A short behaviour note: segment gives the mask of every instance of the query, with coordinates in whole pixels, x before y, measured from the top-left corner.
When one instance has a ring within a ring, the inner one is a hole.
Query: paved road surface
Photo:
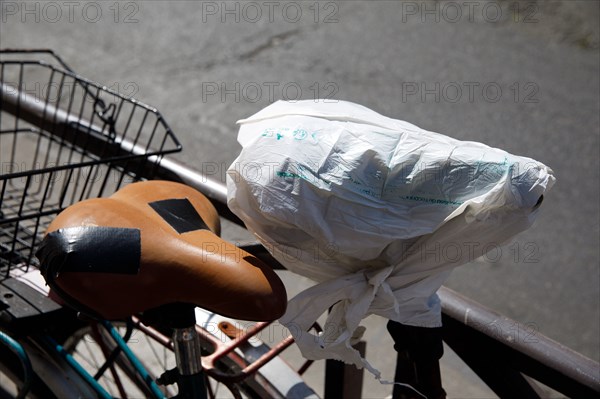
[[[376,1],[328,2],[195,2],[186,1],[64,2],[60,1],[20,3],[1,1],[0,47],[46,47],[55,49],[81,74],[159,107],[186,147],[178,159],[222,177],[225,169],[238,153],[235,120],[251,115],[274,100],[323,97],[356,101],[377,111],[459,139],[475,140],[541,161],[553,168],[559,181],[544,203],[543,211],[535,227],[521,235],[499,253],[456,270],[448,285],[597,360],[600,356],[599,273],[599,98],[598,1],[556,2],[398,2]],[[382,344],[369,346],[371,359],[392,374],[383,320],[369,320],[371,340]],[[390,390],[376,386],[368,391],[375,398]],[[454,393],[463,396],[490,395],[478,390]],[[446,373],[450,380],[464,374],[450,367]],[[293,292],[307,282],[294,282],[286,277]]]

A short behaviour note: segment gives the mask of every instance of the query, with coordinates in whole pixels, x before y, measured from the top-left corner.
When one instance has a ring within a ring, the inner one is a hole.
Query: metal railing
[[[600,369],[599,364],[569,349],[537,332],[533,333],[529,328],[443,286],[439,292],[442,303],[443,317],[442,338],[499,397],[514,398],[538,398],[543,396],[534,380],[570,397],[592,398],[600,396]],[[158,178],[182,182],[204,193],[215,205],[221,216],[243,227],[243,223],[226,207],[227,192],[224,184],[199,173],[193,169],[171,159],[164,158],[156,170],[153,162],[145,163],[139,167],[153,167],[152,174]],[[52,110],[43,110],[34,102],[29,102],[26,95],[20,97],[20,116],[35,125],[44,124],[44,115],[53,115]],[[243,247],[248,251],[276,269],[284,268],[259,244]],[[82,124],[73,125],[66,122],[61,128],[65,140],[75,139]],[[1,98],[5,110],[10,108],[7,104],[15,101],[18,96],[2,87]],[[128,152],[134,143],[122,142]],[[515,338],[514,331],[520,332]]]

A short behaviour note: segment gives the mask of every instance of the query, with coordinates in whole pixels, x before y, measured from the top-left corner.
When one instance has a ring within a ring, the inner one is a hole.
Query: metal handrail
[[[441,299],[445,323],[444,339],[447,343],[454,337],[465,337],[478,333],[487,338],[474,341],[467,342],[471,352],[476,353],[500,372],[510,373],[509,369],[527,374],[542,383],[570,397],[592,397],[600,393],[600,369],[599,364],[537,332],[529,339],[511,339],[509,335],[501,333],[516,331],[529,334],[530,328],[492,310],[443,286],[438,292]],[[164,159],[157,172],[158,177],[179,181],[193,187],[207,195],[220,210],[223,217],[245,228],[244,224],[227,207],[227,191],[225,185],[188,167],[170,159]],[[476,362],[468,362],[469,366],[501,397],[512,397],[520,385],[503,386],[502,378],[487,377]],[[271,256],[265,248],[258,244],[243,248],[278,270],[284,267]],[[509,349],[493,351],[495,358],[488,358],[493,353],[486,350],[486,346],[496,342],[501,348]],[[499,360],[504,360],[507,367],[498,368]],[[451,345],[459,355],[465,356],[455,345]],[[508,389],[512,394],[504,393]]]
[[[600,369],[598,363],[545,336],[528,326],[511,319],[468,298],[446,287],[442,287],[438,292],[442,305],[444,327],[443,340],[501,397],[528,397],[527,392],[537,391],[537,387],[519,375],[524,374],[567,396],[588,398],[597,396],[600,391]],[[507,378],[511,374],[511,386],[507,386]],[[515,396],[515,391],[520,389],[520,395]]]
[[[442,287],[439,292],[442,303],[444,326],[444,339],[491,388],[501,397],[522,397],[526,396],[539,397],[536,388],[523,378],[521,372],[562,393],[574,397],[592,397],[600,394],[600,365],[535,331],[533,339],[512,339],[505,331],[530,331],[527,327],[449,289]],[[161,160],[157,170],[152,171],[155,177],[184,183],[204,193],[215,205],[221,216],[243,227],[243,223],[227,207],[227,191],[224,184],[198,172],[193,169],[174,160],[165,158]],[[275,268],[283,268],[261,245],[253,245],[244,248]],[[30,123],[37,124],[43,121],[44,115],[53,115],[52,109],[44,114],[33,104],[26,115]],[[129,152],[134,144],[123,143]],[[76,137],[76,131],[64,137]],[[77,129],[77,126],[69,126],[68,129]],[[1,94],[6,99],[4,89]],[[26,101],[26,97],[22,97],[22,101]]]

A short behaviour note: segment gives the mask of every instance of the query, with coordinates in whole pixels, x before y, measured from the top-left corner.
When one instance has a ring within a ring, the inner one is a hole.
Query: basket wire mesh
[[[59,57],[49,50],[0,50],[0,280],[8,276],[11,269],[19,268],[25,271],[31,265],[36,266],[35,249],[48,225],[55,215],[71,204],[89,198],[107,196],[129,182],[152,177],[163,155],[181,150],[181,146],[166,122],[157,110],[134,99],[125,96],[75,74]]]

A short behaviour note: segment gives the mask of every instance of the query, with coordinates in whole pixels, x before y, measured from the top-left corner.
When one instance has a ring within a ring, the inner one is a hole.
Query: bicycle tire
[[[11,398],[16,398],[18,391],[24,384],[24,373],[19,359],[9,348],[4,345],[0,344],[0,399]],[[27,398],[35,399],[56,398],[48,386],[40,379],[38,375],[34,372],[31,376],[31,384],[30,389],[27,394]]]
[[[94,393],[89,386],[56,352],[50,351],[44,336],[30,336],[19,340],[32,363],[33,372],[31,388],[26,397],[45,399],[79,397],[94,397]],[[16,386],[22,386],[23,375],[20,362],[5,345],[0,345],[0,374],[8,380],[1,381],[2,388],[0,397],[12,398],[16,397]]]

